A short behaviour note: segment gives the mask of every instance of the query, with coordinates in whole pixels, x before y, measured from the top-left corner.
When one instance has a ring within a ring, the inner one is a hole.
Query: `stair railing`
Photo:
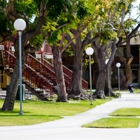
[[[72,74],[73,72],[65,66],[63,64],[63,69],[65,80],[65,81],[69,81],[66,83],[69,88],[70,89],[72,78]],[[41,59],[42,63],[48,67],[52,70],[54,70],[54,66],[50,63],[44,59]],[[88,82],[86,80],[82,79],[82,88],[86,90],[88,89]]]
[[[31,67],[33,69],[38,73],[44,77],[49,80],[49,82],[53,83],[55,86],[56,83],[55,72],[53,71],[38,60],[31,55],[29,54],[27,57],[27,62],[26,60],[27,65]]]
[[[35,70],[34,70],[26,64],[25,64],[24,68],[25,67],[23,71],[23,82],[27,83],[30,87],[34,89],[38,89],[38,88],[43,90],[51,95],[52,95],[52,86],[43,76],[38,73],[37,74]]]
[[[48,82],[46,78],[45,78],[41,75],[39,75],[41,74],[36,72],[36,71],[26,64],[24,66],[22,79],[23,81],[23,83],[27,84],[29,86],[33,89],[36,90],[36,89],[40,89],[41,92],[38,94],[42,94],[43,92],[43,91],[48,94],[51,95],[52,95],[52,84]],[[16,57],[9,52],[8,51],[4,51],[4,63],[6,67],[5,69],[8,70],[15,68],[14,67],[15,62],[16,58]],[[42,99],[44,99],[43,97]]]
[[[66,86],[66,90],[68,94],[70,91],[71,83],[72,77],[71,77],[68,75],[63,71],[64,73],[64,77]],[[53,71],[55,72],[54,67],[54,66],[43,58],[42,60],[41,58],[41,62],[48,67]],[[64,65],[63,66],[64,68]]]
[[[7,51],[4,51],[3,54],[4,63],[4,67],[7,69],[13,69],[14,67],[16,57],[14,55]]]

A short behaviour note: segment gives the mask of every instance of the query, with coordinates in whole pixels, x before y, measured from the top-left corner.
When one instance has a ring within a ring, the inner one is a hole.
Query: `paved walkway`
[[[35,125],[27,126],[22,126],[4,127],[0,127],[0,140],[52,140],[86,140],[90,139],[99,140],[140,140],[140,128],[116,129],[111,129],[81,128],[81,124],[85,124],[104,117],[108,115],[110,113],[119,108],[133,107],[137,107],[140,108],[140,94],[128,93],[122,93],[122,98],[116,99],[96,107],[95,108],[83,113],[74,116],[68,117],[64,117],[64,119],[54,121]]]

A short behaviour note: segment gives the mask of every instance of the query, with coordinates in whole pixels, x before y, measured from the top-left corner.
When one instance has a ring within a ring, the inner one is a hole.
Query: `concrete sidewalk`
[[[140,128],[136,128],[132,129],[133,128],[123,129],[106,129],[86,128],[82,128],[81,125],[97,120],[104,117],[108,116],[108,114],[119,108],[134,107],[140,108],[140,94],[128,93],[122,93],[122,98],[119,98],[106,103],[96,107],[95,108],[80,114],[74,116],[68,117],[64,117],[64,119],[59,120],[40,124],[28,126],[22,126],[4,127],[0,127],[0,139],[3,140],[39,140],[37,139],[44,140],[48,139],[55,140],[85,140],[89,139],[102,140],[139,140],[140,138]]]

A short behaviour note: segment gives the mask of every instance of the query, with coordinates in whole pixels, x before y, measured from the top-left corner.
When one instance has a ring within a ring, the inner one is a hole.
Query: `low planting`
[[[140,108],[123,108],[119,109],[111,113],[110,116],[140,116]]]
[[[104,118],[99,120],[98,120],[88,124],[84,125],[83,126],[83,127],[94,128],[136,128],[138,127],[140,122],[140,118]]]
[[[123,109],[119,109],[111,113],[110,116],[109,116],[105,118],[99,119],[101,120],[94,121],[88,124],[83,125],[83,127],[94,128],[138,128],[140,121],[140,108],[121,108]]]

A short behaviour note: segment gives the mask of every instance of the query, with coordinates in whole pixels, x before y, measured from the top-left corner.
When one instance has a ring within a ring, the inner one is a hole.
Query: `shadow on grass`
[[[17,116],[26,117],[45,117],[50,118],[48,117],[54,118],[52,117],[56,118],[60,118],[61,120],[62,117],[58,115],[44,115],[32,114],[33,115],[27,114],[19,115],[19,111],[17,114],[12,114],[14,115],[10,114],[5,115],[7,114],[0,114],[0,118],[3,117],[19,117]]]

